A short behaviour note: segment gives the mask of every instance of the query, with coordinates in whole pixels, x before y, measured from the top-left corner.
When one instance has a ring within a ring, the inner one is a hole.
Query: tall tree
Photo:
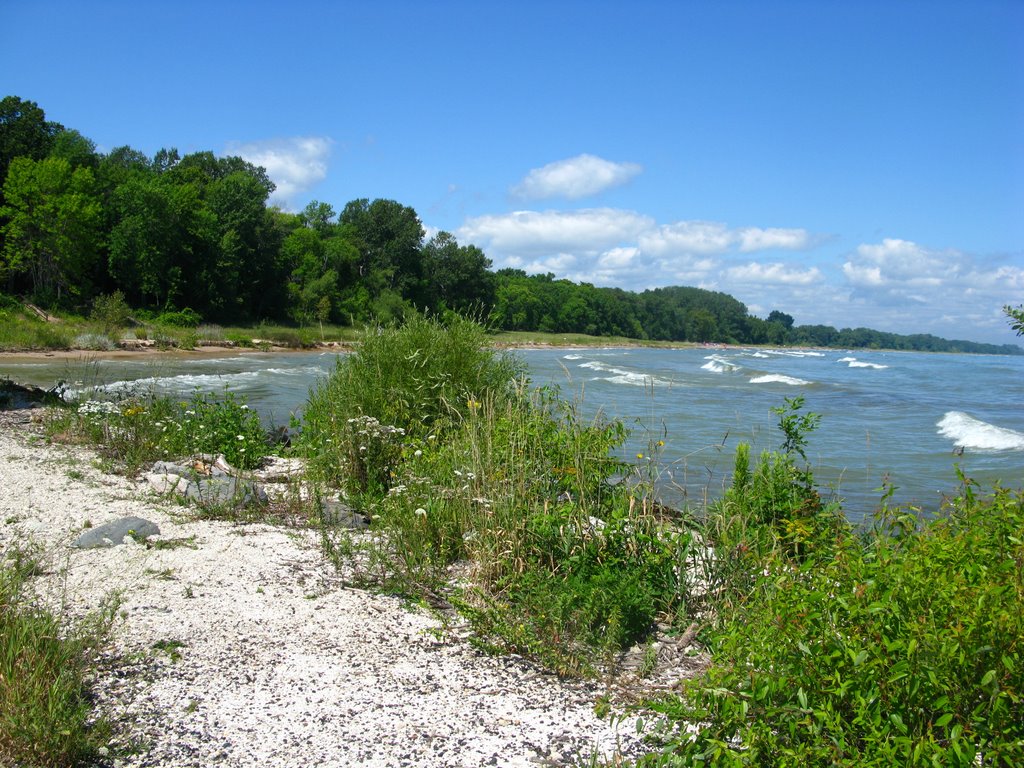
[[[445,307],[461,314],[478,312],[485,316],[489,314],[494,304],[495,296],[495,276],[490,270],[491,262],[479,248],[473,245],[460,246],[454,236],[447,232],[442,231],[430,239],[422,249],[422,258],[425,294],[428,304],[435,308]]]
[[[425,233],[415,210],[391,200],[378,199],[370,202],[364,198],[347,203],[340,216],[340,223],[351,227],[360,254],[359,275],[373,298],[378,297],[386,291],[422,305],[422,279],[421,246]]]
[[[0,218],[5,220],[2,230],[4,237],[3,265],[12,275],[29,274],[33,295],[44,304],[66,304],[85,287],[95,260],[100,237],[101,209],[92,172],[86,168],[73,169],[68,161],[62,158],[48,158],[36,161],[20,156],[11,163],[4,186],[6,205],[0,209]]]

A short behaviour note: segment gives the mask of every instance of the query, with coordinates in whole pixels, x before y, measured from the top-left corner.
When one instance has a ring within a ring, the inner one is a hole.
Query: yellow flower
[[[637,459],[642,459],[644,458],[644,454],[642,453],[637,453],[636,455]]]

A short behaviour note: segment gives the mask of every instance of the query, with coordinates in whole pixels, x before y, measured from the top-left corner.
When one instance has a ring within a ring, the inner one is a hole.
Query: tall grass
[[[476,627],[481,645],[529,653],[566,672],[589,669],[595,656],[621,649],[646,637],[660,617],[673,619],[682,600],[690,539],[688,532],[667,529],[641,494],[624,478],[632,469],[611,457],[627,435],[621,423],[598,418],[587,421],[554,390],[532,390],[518,378],[522,368],[515,358],[489,349],[482,328],[461,319],[450,325],[419,317],[403,327],[383,330],[370,336],[309,399],[302,441],[318,480],[343,486],[352,502],[370,514],[380,535],[364,542],[362,555],[374,580],[398,591],[447,596]],[[451,569],[457,566],[465,576],[457,589],[450,589]]]
[[[33,555],[25,550],[3,552],[0,561],[0,764],[30,768],[75,766],[96,755],[97,750],[106,743],[110,730],[106,720],[93,718],[87,681],[96,656],[106,637],[113,611],[112,605],[83,623],[71,624],[62,617],[38,606],[31,590],[31,578],[38,564]]]

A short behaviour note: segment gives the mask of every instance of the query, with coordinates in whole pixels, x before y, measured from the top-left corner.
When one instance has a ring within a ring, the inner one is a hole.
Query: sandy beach
[[[113,597],[120,602],[111,646],[95,683],[98,709],[114,722],[117,735],[106,765],[125,766],[476,766],[568,765],[593,753],[635,755],[642,751],[631,717],[616,724],[596,716],[593,708],[603,689],[595,683],[562,680],[520,657],[489,657],[471,647],[460,627],[446,629],[434,616],[399,599],[347,587],[338,572],[323,559],[315,530],[198,520],[191,509],[157,496],[144,481],[107,474],[96,468],[95,455],[83,448],[46,444],[29,424],[0,423],[0,549],[31,543],[41,548],[47,569],[36,585],[49,603],[75,618]],[[105,549],[76,549],[69,546],[83,529],[131,514],[158,524],[160,547],[131,543]]]

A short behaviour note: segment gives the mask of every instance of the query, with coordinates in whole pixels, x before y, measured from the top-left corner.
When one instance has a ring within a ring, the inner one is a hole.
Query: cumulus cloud
[[[802,268],[777,262],[767,263],[750,262],[744,265],[733,266],[725,270],[725,277],[731,281],[742,283],[774,284],[785,285],[808,285],[820,282],[824,279],[823,275],[817,267]]]
[[[507,214],[482,216],[468,219],[457,233],[460,241],[476,243],[502,260],[558,253],[584,253],[592,255],[636,240],[642,232],[653,226],[653,220],[632,211],[604,208],[573,211],[518,211]]]
[[[977,338],[980,332],[995,337],[1005,333],[1005,322],[998,310],[1024,291],[1024,268],[1008,262],[1009,257],[984,258],[952,249],[933,249],[907,240],[888,238],[879,243],[860,244],[841,266],[851,306],[862,309],[874,307],[877,314],[888,318],[895,327],[930,328],[936,334],[958,338]]]
[[[643,171],[637,163],[623,162],[613,162],[590,154],[582,154],[575,157],[559,161],[531,170],[522,181],[511,189],[512,196],[525,200],[561,197],[573,200],[597,194],[607,189],[625,184]]]
[[[231,143],[227,149],[229,154],[237,155],[256,165],[264,167],[277,188],[271,198],[272,202],[288,207],[297,196],[313,188],[327,176],[327,162],[331,152],[332,140],[326,137],[311,136],[282,138],[242,143]]]
[[[720,222],[686,221],[659,224],[652,218],[633,211],[609,208],[593,208],[574,211],[523,211],[470,218],[456,234],[460,241],[475,243],[486,251],[497,267],[516,267],[531,273],[552,273],[567,279],[634,290],[667,285],[693,285],[715,290],[727,290],[729,286],[773,286],[777,289],[806,286],[822,281],[820,269],[790,265],[777,260],[764,265],[749,257],[759,250],[803,249],[814,240],[807,230],[774,228],[734,228]],[[730,265],[728,259],[739,253],[748,255],[748,264]]]

